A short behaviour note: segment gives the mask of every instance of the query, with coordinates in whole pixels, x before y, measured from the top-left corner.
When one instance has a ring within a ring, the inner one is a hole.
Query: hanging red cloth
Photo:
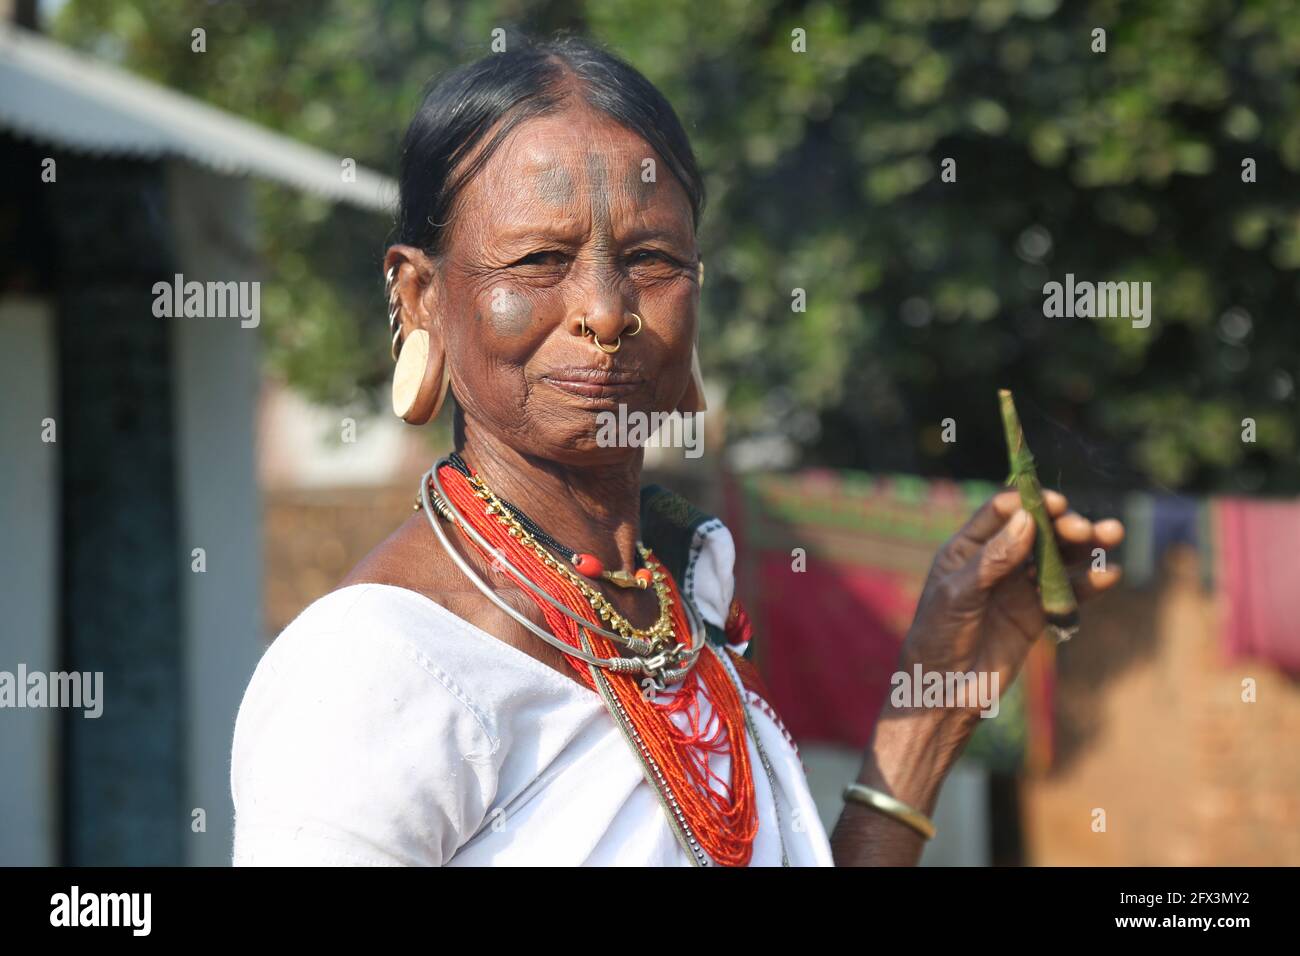
[[[1223,633],[1225,650],[1231,658],[1249,657],[1264,660],[1289,673],[1300,674],[1300,501],[1274,501],[1237,498],[1215,498],[1217,553],[1216,585],[1223,597],[1224,612]]]

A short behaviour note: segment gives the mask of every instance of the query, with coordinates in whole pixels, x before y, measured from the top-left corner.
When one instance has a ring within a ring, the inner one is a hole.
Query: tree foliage
[[[1300,488],[1297,450],[1300,262],[1300,9],[1287,1],[1145,0],[900,0],[879,4],[667,0],[295,2],[167,0],[136,6],[69,0],[56,25],[60,38],[333,153],[393,173],[400,136],[430,75],[487,52],[494,27],[543,32],[568,27],[606,42],[660,85],[684,118],[709,179],[710,202],[701,235],[708,268],[701,353],[707,373],[726,385],[732,435],[788,434],[808,460],[840,466],[988,478],[1004,468],[995,388],[1013,388],[1049,481],[1058,465],[1077,483],[1267,492]],[[386,223],[285,189],[261,191],[263,253],[273,274],[263,295],[272,360],[311,395],[340,400],[370,391],[388,375],[379,268]],[[1045,318],[1043,284],[1069,274],[1086,281],[1151,281],[1154,319],[1144,330],[1123,319]],[[190,31],[207,29],[207,53],[190,52]],[[955,160],[955,183],[940,177],[944,158]],[[1243,419],[1255,421],[1255,442],[1242,441]],[[794,289],[805,290],[806,311],[792,311]],[[956,442],[941,440],[946,418],[955,420]],[[1244,160],[1253,160],[1255,182],[1243,182]]]

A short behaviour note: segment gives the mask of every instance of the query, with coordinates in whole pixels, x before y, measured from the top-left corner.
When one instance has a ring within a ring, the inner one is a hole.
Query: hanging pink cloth
[[[1292,674],[1300,673],[1300,501],[1272,501],[1222,497],[1215,500],[1218,564],[1216,580],[1225,604],[1224,644],[1230,657],[1252,657],[1266,661]]]
[[[767,645],[763,662],[775,702],[779,700],[783,718],[796,740],[839,743],[857,748],[865,747],[890,688],[891,677],[898,669],[898,652],[916,605],[916,584],[907,577],[877,568],[836,566],[810,559],[806,573],[791,573],[789,555],[765,553],[760,556],[761,611]]]

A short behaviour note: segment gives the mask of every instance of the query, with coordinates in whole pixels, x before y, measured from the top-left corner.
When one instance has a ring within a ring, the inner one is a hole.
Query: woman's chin
[[[648,431],[627,428],[629,414],[634,422],[642,416],[649,420],[651,414],[617,407],[617,403],[607,407],[597,403],[577,408],[554,409],[544,420],[535,416],[526,436],[534,452],[540,452],[543,457],[576,465],[608,464],[638,459],[648,436]]]
[[[536,455],[540,449],[551,448],[551,453],[541,452],[542,457],[568,465],[585,467],[630,464],[640,460],[642,449],[634,446],[602,445],[590,432],[572,436],[567,442],[559,436],[545,440],[529,451]]]

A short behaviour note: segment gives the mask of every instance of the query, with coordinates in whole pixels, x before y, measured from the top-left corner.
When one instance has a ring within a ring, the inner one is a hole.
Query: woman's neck
[[[597,556],[608,570],[634,570],[636,566],[636,543],[639,539],[641,452],[637,451],[621,462],[579,468],[523,454],[466,418],[458,433],[460,454],[495,494],[521,509],[544,530],[567,547]]]

